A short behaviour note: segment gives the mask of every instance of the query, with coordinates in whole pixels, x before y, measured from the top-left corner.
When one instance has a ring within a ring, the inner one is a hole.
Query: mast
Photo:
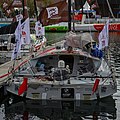
[[[68,0],[68,31],[71,31],[71,0]]]
[[[108,0],[106,0],[108,5],[108,7],[113,18],[115,18],[110,5]]]
[[[34,7],[37,19],[38,22],[38,13],[36,4],[36,0],[34,0]]]
[[[24,15],[24,10],[25,12],[24,5],[24,0],[22,0],[22,4],[23,12],[23,17]]]

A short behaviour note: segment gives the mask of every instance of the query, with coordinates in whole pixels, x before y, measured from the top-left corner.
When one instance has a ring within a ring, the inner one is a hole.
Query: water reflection
[[[11,120],[90,120],[88,119],[97,120],[103,120],[116,119],[116,109],[115,100],[111,97],[107,98],[100,101],[99,102],[95,101],[40,101],[34,100],[18,101],[19,99],[14,100],[16,99],[10,98],[4,103],[2,105],[5,112],[5,118]]]

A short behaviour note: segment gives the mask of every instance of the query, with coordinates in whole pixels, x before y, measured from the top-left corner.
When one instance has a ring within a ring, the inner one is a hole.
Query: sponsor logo
[[[112,24],[110,25],[109,26],[109,30],[111,31],[115,31],[120,30],[120,24]],[[94,24],[94,28],[99,31],[101,31],[103,29],[104,25],[103,24],[99,25],[96,24],[95,26]]]
[[[50,8],[45,8],[47,9],[48,17],[48,18],[52,18],[51,17],[58,14],[58,8],[56,7],[48,7]]]

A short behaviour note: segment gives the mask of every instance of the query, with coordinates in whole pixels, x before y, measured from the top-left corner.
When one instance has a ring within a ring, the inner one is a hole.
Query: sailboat
[[[86,33],[84,34],[77,34],[73,32],[68,32],[62,40],[58,42],[56,42],[50,46],[46,47],[41,51],[37,52],[37,55],[32,57],[32,58],[24,61],[18,66],[15,68],[14,72],[8,82],[8,86],[6,86],[7,93],[8,92],[18,96],[25,97],[26,99],[41,100],[97,100],[111,96],[117,91],[117,85],[115,76],[115,72],[106,61],[108,56],[107,51],[103,57],[103,50],[101,49],[106,49],[108,46],[108,21],[99,37],[100,40],[99,45],[94,41],[90,35]],[[60,18],[57,22],[62,20],[58,13],[57,16],[53,10],[49,19],[54,18]],[[58,5],[62,3],[57,1],[58,6],[54,6],[53,8],[57,9],[59,14]],[[62,2],[70,7],[71,4],[68,1],[68,4],[63,1]],[[52,7],[46,7],[46,10],[50,10]],[[71,26],[68,27],[71,28]]]

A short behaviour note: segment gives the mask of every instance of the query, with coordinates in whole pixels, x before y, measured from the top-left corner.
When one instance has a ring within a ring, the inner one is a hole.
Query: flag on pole
[[[103,29],[100,33],[98,38],[99,40],[99,50],[106,47],[107,45],[108,47],[109,35],[109,20],[108,20],[105,25]]]
[[[15,60],[20,52],[22,42],[21,44],[21,33],[22,35],[21,30],[21,21],[19,21],[18,25],[15,31],[15,39],[16,43],[12,54],[12,58],[10,59]]]
[[[22,38],[21,42],[22,40],[22,44],[30,44],[30,25],[29,18],[28,18],[21,24],[22,33],[22,37],[21,40]]]
[[[53,2],[55,3],[51,2],[52,3],[47,6],[42,8],[41,7],[40,16],[39,14],[39,19],[43,26],[45,26],[55,24],[62,22],[64,22],[68,21],[68,11],[67,2],[65,0],[63,1],[58,0],[60,1],[58,2]]]
[[[41,25],[40,21],[38,21],[35,23],[35,27],[36,35],[37,37],[45,35],[45,30],[43,26],[42,28],[42,23]]]
[[[20,95],[26,91],[27,89],[27,84],[28,78],[24,78],[23,82],[20,86],[18,90],[18,95]]]

